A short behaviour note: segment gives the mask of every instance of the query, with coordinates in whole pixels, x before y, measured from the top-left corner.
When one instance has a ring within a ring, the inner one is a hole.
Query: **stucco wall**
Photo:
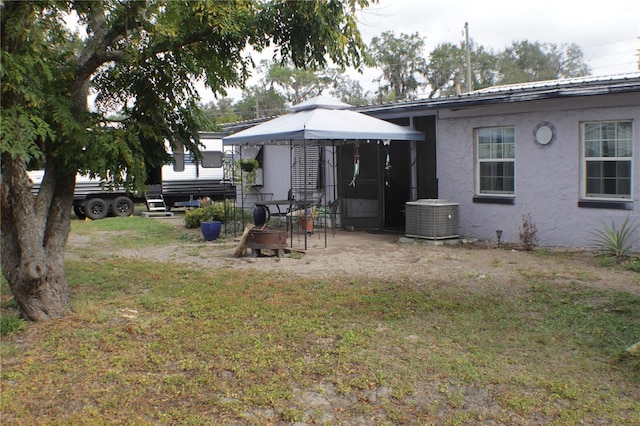
[[[591,232],[602,227],[602,223],[621,222],[629,214],[640,224],[640,103],[635,96],[622,95],[568,100],[550,100],[524,103],[516,105],[499,105],[470,108],[456,111],[440,110],[437,125],[437,161],[440,198],[460,203],[460,233],[465,236],[496,241],[496,229],[504,230],[502,240],[519,244],[519,229],[522,225],[522,215],[530,214],[537,227],[540,246],[589,246],[593,236]],[[620,210],[578,207],[580,196],[580,123],[584,121],[625,120],[633,120],[634,155],[633,196],[632,210]],[[473,131],[477,127],[516,126],[515,205],[508,205],[474,203],[474,148]],[[533,129],[542,121],[552,122],[556,130],[556,139],[549,146],[539,146],[533,142]]]
[[[264,146],[264,164],[265,170],[263,191],[272,195],[274,200],[287,200],[288,192],[291,186],[290,147],[286,144],[277,146],[269,145]]]

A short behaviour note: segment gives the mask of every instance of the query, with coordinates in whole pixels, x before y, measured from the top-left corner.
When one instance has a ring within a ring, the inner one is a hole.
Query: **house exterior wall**
[[[437,155],[439,190],[439,198],[459,203],[460,231],[463,236],[496,241],[496,229],[504,230],[501,241],[520,243],[519,232],[523,222],[523,215],[530,214],[536,226],[540,246],[589,246],[593,238],[592,232],[603,227],[603,222],[610,225],[613,220],[618,225],[629,215],[640,224],[640,103],[636,93],[542,100],[509,104],[499,104],[470,107],[457,110],[439,109],[437,124]],[[580,155],[582,121],[633,120],[633,168],[632,199],[625,210],[606,208],[579,207],[581,178]],[[475,181],[474,128],[515,126],[515,199],[513,205],[475,202]],[[555,140],[548,146],[537,145],[533,139],[534,127],[541,122],[551,122],[556,128]],[[640,230],[634,235],[640,238]]]
[[[282,145],[268,145],[264,146],[264,165],[265,169],[264,180],[264,185],[261,189],[264,193],[272,194],[273,200],[282,200],[287,199],[289,189],[291,185],[290,148],[288,144]]]

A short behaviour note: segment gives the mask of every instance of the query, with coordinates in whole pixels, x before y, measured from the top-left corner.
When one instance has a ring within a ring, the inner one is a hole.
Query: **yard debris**
[[[126,308],[122,309],[119,309],[119,310],[121,314],[119,315],[123,318],[131,319],[135,319],[137,318],[139,313],[137,310]]]
[[[637,342],[626,349],[620,354],[618,358],[620,362],[630,362],[632,361],[640,365],[640,342]]]

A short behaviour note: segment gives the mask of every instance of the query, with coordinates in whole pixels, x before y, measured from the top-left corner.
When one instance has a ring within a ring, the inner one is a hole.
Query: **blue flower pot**
[[[210,222],[201,222],[201,231],[203,236],[206,241],[211,241],[215,240],[219,237],[221,230],[222,222],[218,221],[214,221]]]

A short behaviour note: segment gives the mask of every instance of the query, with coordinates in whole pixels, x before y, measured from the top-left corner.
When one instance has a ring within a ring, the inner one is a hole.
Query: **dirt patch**
[[[600,288],[616,289],[640,295],[640,274],[618,268],[601,267],[595,254],[589,250],[549,249],[526,252],[513,247],[496,247],[495,242],[477,242],[448,245],[433,245],[430,241],[417,239],[413,240],[397,235],[359,231],[352,232],[340,230],[326,235],[322,232],[306,236],[307,250],[303,250],[305,241],[304,235],[288,236],[289,245],[293,241],[294,250],[288,250],[284,257],[272,256],[269,250],[263,251],[263,256],[255,258],[247,256],[238,258],[232,256],[240,236],[229,235],[211,243],[198,238],[200,230],[185,228],[182,218],[161,219],[178,227],[183,234],[188,237],[167,245],[115,250],[112,246],[119,237],[103,238],[101,253],[129,258],[150,259],[161,262],[189,263],[199,267],[245,269],[253,269],[265,272],[280,272],[318,279],[342,276],[367,277],[371,279],[399,279],[419,285],[423,282],[455,283],[481,291],[508,287],[510,293],[518,292],[518,286],[532,279],[550,278],[556,283],[563,282]],[[72,234],[69,240],[67,258],[85,257],[92,243],[86,236]]]

